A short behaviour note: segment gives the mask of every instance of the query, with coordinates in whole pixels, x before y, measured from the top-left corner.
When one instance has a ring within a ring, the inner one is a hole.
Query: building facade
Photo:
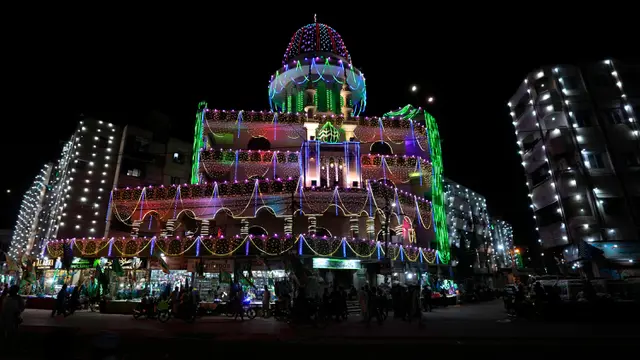
[[[447,213],[447,222],[449,229],[449,237],[451,245],[467,253],[472,253],[473,260],[471,265],[476,273],[493,273],[504,267],[511,267],[511,251],[513,251],[513,234],[510,225],[504,221],[492,219],[488,211],[485,197],[478,193],[449,179],[445,179],[445,201]]]
[[[171,181],[188,181],[190,170],[190,162],[184,160],[190,158],[190,144],[176,139],[170,139],[165,143],[154,141],[152,132],[129,126],[121,128],[109,122],[91,118],[83,118],[69,141],[64,144],[62,154],[57,162],[45,165],[24,197],[13,236],[10,254],[16,258],[21,252],[42,255],[47,239],[64,238],[89,238],[102,237],[108,229],[110,190],[117,186],[137,186],[141,183],[171,186]]]
[[[579,262],[587,257],[584,244],[589,244],[600,249],[608,259],[624,264],[634,264],[640,255],[640,143],[637,113],[640,100],[640,67],[636,64],[628,64],[612,60],[577,66],[561,65],[540,68],[528,74],[508,104],[511,112],[525,172],[540,243],[545,248],[563,247],[566,258]]]

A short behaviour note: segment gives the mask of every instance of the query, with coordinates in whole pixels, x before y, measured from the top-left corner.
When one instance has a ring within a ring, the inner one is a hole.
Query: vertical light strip
[[[198,104],[198,108],[196,116],[192,157],[191,184],[197,184],[199,181],[199,172],[200,152],[204,147],[204,135],[203,133],[204,129],[205,113],[207,106],[207,102],[203,101]]]

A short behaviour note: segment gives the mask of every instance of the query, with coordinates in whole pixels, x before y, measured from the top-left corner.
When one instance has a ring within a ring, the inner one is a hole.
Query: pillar
[[[285,215],[284,218],[284,234],[286,235],[293,234],[293,219],[292,215]]]
[[[165,228],[162,232],[161,235],[163,237],[170,237],[174,235],[174,230],[175,223],[177,219],[168,219]]]
[[[141,220],[134,220],[132,224],[131,232],[131,236],[134,238],[138,237],[139,232],[142,222]]]
[[[354,238],[359,238],[359,221],[358,216],[355,215],[351,215],[349,219],[351,236]]]
[[[315,216],[309,216],[308,219],[308,232],[309,236],[312,236],[316,234],[317,226],[317,220]]]
[[[371,240],[375,240],[375,222],[373,217],[369,217],[366,221],[367,234],[369,239]]]
[[[244,238],[245,237],[249,234],[249,223],[248,219],[241,219],[240,235]]]
[[[209,219],[201,219],[201,228],[200,235],[203,236],[208,236],[210,233],[210,223]]]

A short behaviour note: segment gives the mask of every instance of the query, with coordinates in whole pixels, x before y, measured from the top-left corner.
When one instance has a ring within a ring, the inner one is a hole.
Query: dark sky
[[[527,73],[539,65],[604,59],[608,57],[628,57],[639,48],[631,35],[638,32],[619,9],[598,20],[591,14],[563,13],[561,9],[551,7],[548,13],[527,14],[527,6],[510,13],[501,7],[451,10],[384,9],[382,14],[366,15],[366,11],[326,4],[318,9],[291,13],[275,9],[248,14],[219,9],[197,9],[184,14],[175,13],[122,15],[101,13],[85,18],[81,15],[29,14],[30,28],[5,44],[10,65],[4,67],[5,102],[3,152],[6,166],[1,186],[2,228],[12,228],[22,194],[44,162],[59,156],[62,141],[69,139],[80,113],[120,112],[119,123],[142,123],[151,111],[159,111],[171,119],[174,132],[190,140],[197,101],[207,100],[211,108],[257,110],[268,109],[267,87],[270,76],[278,69],[290,38],[297,29],[313,21],[313,14],[341,34],[356,66],[366,75],[368,102],[366,115],[375,116],[410,103],[423,106],[427,95],[437,98],[432,110],[440,125],[446,175],[485,195],[491,212],[514,224],[516,243],[525,244],[532,240],[532,219],[528,207],[524,178],[506,103]],[[408,90],[413,83],[421,88],[417,99]]]

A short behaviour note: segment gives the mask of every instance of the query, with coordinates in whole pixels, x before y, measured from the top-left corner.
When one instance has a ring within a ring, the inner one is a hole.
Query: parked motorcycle
[[[135,307],[133,314],[134,319],[138,319],[142,317],[145,317],[149,319],[154,319],[158,317],[158,312],[156,306],[156,301],[152,298],[145,298]]]

